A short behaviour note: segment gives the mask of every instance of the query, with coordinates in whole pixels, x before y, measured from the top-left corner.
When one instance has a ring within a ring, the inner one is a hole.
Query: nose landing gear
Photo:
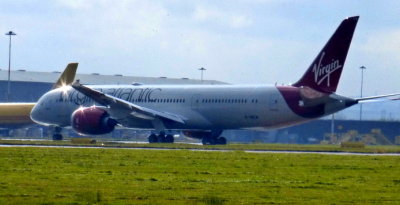
[[[53,140],[57,140],[58,141],[63,140],[63,137],[61,133],[62,129],[62,128],[57,126],[53,128],[53,134],[52,138]]]

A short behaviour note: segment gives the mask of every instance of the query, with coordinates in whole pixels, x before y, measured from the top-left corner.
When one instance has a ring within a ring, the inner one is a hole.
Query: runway
[[[182,150],[186,150],[204,152],[225,152],[242,151],[246,153],[267,154],[309,154],[332,155],[337,155],[370,156],[400,156],[400,153],[369,153],[347,152],[339,152],[317,151],[296,151],[284,150],[280,151],[272,150],[245,150],[223,149],[192,149],[170,148],[158,148],[136,147],[113,147],[91,146],[61,146],[53,145],[0,145],[0,147],[24,147],[47,148],[54,148],[85,149],[115,149],[138,150],[162,150],[167,151]]]

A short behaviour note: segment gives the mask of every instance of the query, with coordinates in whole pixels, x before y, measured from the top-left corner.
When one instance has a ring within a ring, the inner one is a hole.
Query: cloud
[[[18,34],[13,42],[13,60],[15,67],[47,71],[60,69],[69,61],[80,61],[80,72],[85,73],[98,72],[104,74],[122,73],[126,75],[179,77],[199,77],[198,67],[206,67],[205,78],[238,83],[288,83],[296,81],[308,66],[328,38],[337,23],[336,16],[331,25],[326,18],[314,18],[321,13],[311,13],[301,7],[291,8],[285,3],[274,0],[238,0],[235,4],[226,0],[216,2],[208,0],[204,1],[162,0],[156,1],[144,0],[71,0],[45,1],[31,0],[28,7],[15,1],[9,1],[8,6],[3,6],[0,16],[4,21],[2,27],[4,32],[11,29]],[[377,32],[376,25],[371,23],[374,30],[368,29],[363,32],[358,32],[358,41],[365,39],[362,43],[353,42],[347,64],[348,80],[343,76],[342,83],[354,83],[354,76],[359,76],[359,70],[349,68],[357,68],[362,64],[369,68],[364,77],[381,75],[386,82],[390,78],[397,80],[391,71],[385,76],[378,73],[373,75],[374,69],[384,65],[388,68],[396,69],[400,62],[398,53],[400,33],[395,29]],[[7,46],[3,46],[1,62],[7,62]],[[348,88],[345,92],[355,92]],[[8,45],[5,37],[3,44]],[[327,24],[330,31],[325,31]],[[356,86],[341,86],[345,88]]]
[[[238,1],[244,3],[248,4],[250,3],[253,4],[265,4],[278,3],[282,3],[283,1],[283,3],[286,1],[278,0],[240,0]]]
[[[193,18],[198,21],[202,22],[213,23],[218,23],[221,25],[227,26],[231,28],[237,29],[245,27],[253,25],[252,24],[252,20],[247,16],[243,14],[239,14],[238,12],[234,12],[226,11],[220,8],[216,8],[201,6],[197,6],[194,11],[193,14]]]
[[[400,57],[399,53],[400,47],[400,30],[396,28],[386,28],[378,30],[362,30],[358,32],[368,34],[363,36],[356,35],[353,40],[353,44],[350,49],[348,57],[346,61],[345,68],[341,80],[341,86],[339,86],[339,93],[356,96],[360,96],[357,91],[359,89],[361,81],[361,72],[359,68],[364,65],[367,68],[364,73],[364,89],[363,91],[365,96],[380,95],[390,93],[399,93],[398,81],[398,77],[400,73],[399,69],[400,65]]]
[[[113,49],[123,51],[129,51],[131,46],[149,39],[155,38],[166,28],[168,11],[162,4],[151,1],[129,0],[120,0],[116,1],[106,0],[98,0],[94,1],[86,0],[58,0],[58,6],[64,10],[69,10],[70,15],[66,16],[62,16],[56,21],[69,22],[59,29],[69,33],[71,40],[83,42],[87,46],[83,49],[92,49],[97,46],[96,52],[100,49]]]
[[[362,51],[369,54],[369,55],[373,55],[375,59],[381,59],[380,62],[384,64],[395,64],[400,65],[400,57],[399,53],[400,49],[400,29],[393,29],[389,30],[385,30],[373,32],[370,33],[365,43],[361,47]]]
[[[58,0],[57,2],[61,7],[70,8],[68,9],[73,9],[86,10],[91,8],[94,4],[94,2],[87,0]],[[103,2],[100,0],[96,2]]]
[[[87,23],[86,26],[95,27],[101,31],[110,31],[109,28],[129,30],[137,34],[144,36],[151,34],[150,29],[159,27],[163,22],[168,11],[161,4],[151,1],[129,0],[120,0],[116,1],[108,0],[98,0],[94,1],[86,0],[58,0],[59,6],[72,11],[70,18],[74,19],[78,23]]]
[[[197,67],[208,66],[209,72],[221,76],[220,80],[229,80],[226,70],[227,66],[234,71],[246,66],[242,64],[253,64],[243,60],[239,63],[235,63],[235,59],[244,59],[243,52],[251,53],[251,49],[264,49],[265,43],[258,40],[249,38],[245,40],[232,34],[227,33],[221,34],[215,31],[208,26],[201,29],[193,26],[194,22],[202,22],[206,23],[215,22],[221,26],[226,26],[233,29],[238,29],[251,25],[251,21],[247,16],[233,12],[214,9],[207,7],[196,7],[193,13],[187,12],[179,13],[173,12],[162,3],[153,3],[153,1],[109,1],[105,0],[99,1],[71,1],[60,0],[58,6],[71,11],[72,15],[56,21],[69,22],[65,28],[70,34],[71,40],[76,42],[78,54],[81,58],[92,59],[91,66],[111,67],[114,62],[118,62],[119,69],[126,67],[135,67],[146,68],[146,74],[127,73],[125,74],[156,76],[160,75],[174,77],[181,74],[185,77],[192,77]],[[101,60],[103,64],[93,62]]]

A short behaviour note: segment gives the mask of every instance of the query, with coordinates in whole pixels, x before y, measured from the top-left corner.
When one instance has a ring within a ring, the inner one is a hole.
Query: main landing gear
[[[206,133],[203,134],[202,140],[202,144],[205,145],[226,145],[227,143],[227,142],[226,138],[221,136],[223,130],[213,130],[213,131]]]
[[[219,130],[203,131],[192,131],[189,130],[181,132],[186,136],[192,138],[201,139],[203,145],[226,145],[227,143],[227,141],[225,137],[221,137],[220,135],[222,134],[223,130]]]
[[[167,134],[163,133],[163,132],[158,135],[157,135],[153,133],[148,137],[149,143],[174,143],[174,138],[172,134]]]
[[[225,137],[206,136],[202,138],[202,144],[205,145],[226,145],[227,143],[227,141]]]

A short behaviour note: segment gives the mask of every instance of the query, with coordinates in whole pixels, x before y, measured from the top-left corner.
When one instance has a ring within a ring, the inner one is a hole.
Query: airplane
[[[363,98],[352,98],[339,95],[335,93],[359,17],[355,16],[343,20],[332,36],[316,57],[302,77],[295,84],[282,86],[272,85],[83,85],[77,80],[70,85],[52,90],[44,94],[32,110],[31,118],[34,122],[44,125],[62,127],[70,126],[78,133],[82,135],[97,135],[110,133],[118,126],[129,128],[148,129],[153,131],[148,137],[149,143],[162,142],[174,143],[171,131],[181,131],[185,136],[201,139],[204,145],[227,144],[226,138],[221,136],[222,130],[233,129],[263,129],[280,128],[302,123],[334,113],[364,101],[368,101],[395,96],[400,94],[394,94]]]
[[[0,128],[9,129],[16,129],[23,128],[29,126],[35,125],[35,123],[31,120],[30,115],[32,109],[36,103],[34,102],[8,102],[4,103],[0,103]],[[77,68],[78,64],[76,63],[71,63],[67,65],[64,72],[60,76],[57,81],[53,86],[52,89],[56,89],[63,86],[67,84],[71,84],[73,82]]]
[[[30,118],[30,113],[35,104],[35,103],[16,102],[14,103],[10,102],[12,103],[0,103],[0,127],[2,128],[13,129],[22,128],[31,125],[35,124],[34,123]]]

